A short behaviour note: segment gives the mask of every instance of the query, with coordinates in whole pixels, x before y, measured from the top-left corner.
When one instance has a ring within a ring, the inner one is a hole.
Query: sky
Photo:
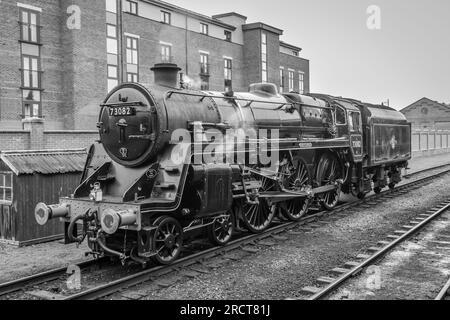
[[[248,17],[247,23],[262,22],[285,30],[281,40],[303,48],[300,56],[310,60],[311,91],[353,98],[373,103],[390,102],[391,107],[401,109],[424,97],[441,102],[450,103],[450,0],[279,0],[275,1],[241,0],[165,0],[171,3],[210,16],[216,14],[234,11]],[[367,20],[373,21],[373,11],[367,12],[368,8],[373,5],[379,7],[379,29],[368,29]]]

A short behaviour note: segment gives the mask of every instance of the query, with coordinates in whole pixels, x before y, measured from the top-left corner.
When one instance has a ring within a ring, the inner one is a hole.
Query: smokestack
[[[154,65],[151,69],[154,73],[154,80],[156,84],[169,87],[176,88],[178,84],[178,73],[181,69],[176,64],[168,63],[159,63]]]

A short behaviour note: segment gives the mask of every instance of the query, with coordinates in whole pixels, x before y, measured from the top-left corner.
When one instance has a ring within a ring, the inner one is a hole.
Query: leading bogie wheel
[[[227,213],[220,217],[215,219],[213,223],[208,226],[208,237],[211,242],[215,245],[223,246],[227,244],[232,238],[234,233],[235,228],[235,224],[234,213],[232,209],[227,212]]]
[[[168,216],[164,216],[157,219],[153,224],[156,228],[153,238],[154,247],[157,254],[152,258],[159,264],[167,265],[173,263],[179,256],[181,252],[183,243],[183,230],[179,222],[173,218]]]

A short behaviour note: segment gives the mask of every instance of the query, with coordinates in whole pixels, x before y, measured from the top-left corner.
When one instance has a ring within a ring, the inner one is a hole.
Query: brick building
[[[222,91],[246,91],[250,83],[267,81],[278,84],[283,91],[309,92],[309,61],[300,57],[301,48],[281,41],[283,30],[261,23],[248,23],[245,16],[235,13],[220,14],[210,17],[160,1],[150,0],[19,0],[1,0],[0,5],[0,150],[20,149],[57,148],[63,143],[65,147],[87,147],[96,137],[96,124],[100,104],[110,89],[122,82],[133,81],[148,85],[153,83],[153,75],[150,69],[157,62],[174,62],[180,66],[190,85],[195,88]]]
[[[418,130],[450,130],[450,104],[440,103],[424,97],[401,110],[401,111],[407,118],[412,123],[413,129]]]

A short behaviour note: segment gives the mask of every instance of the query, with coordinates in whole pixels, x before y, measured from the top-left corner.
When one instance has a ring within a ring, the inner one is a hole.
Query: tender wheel
[[[336,181],[342,177],[342,172],[340,164],[337,158],[333,155],[329,154],[322,155],[322,157],[318,165],[316,179],[320,186],[330,185],[334,185]],[[318,196],[321,203],[324,209],[329,210],[333,210],[338,203],[341,191],[339,186],[337,189],[325,193]]]
[[[285,189],[298,192],[307,190],[311,185],[311,179],[306,165],[303,160],[299,160],[297,166],[294,166],[291,161],[286,165],[282,167],[280,171],[285,177],[283,182],[283,186]],[[279,209],[282,216],[291,221],[299,221],[308,211],[310,203],[310,199],[306,197],[304,198],[296,198],[279,204]]]
[[[154,238],[153,238],[156,254],[153,258],[157,263],[166,265],[174,262],[179,256],[182,248],[183,240],[183,230],[181,226],[178,221],[170,217],[164,216],[157,219],[154,224],[157,228],[154,234]]]
[[[276,206],[271,204],[264,198],[259,197],[255,197],[251,199],[257,203],[243,203],[240,210],[242,210],[240,215],[243,223],[248,230],[253,233],[260,233],[267,229],[270,225],[275,215]],[[274,181],[264,177],[254,174],[252,176],[253,178],[261,181],[262,185],[259,192],[271,191],[276,190]]]
[[[215,222],[208,227],[208,238],[213,244],[222,246],[228,243],[232,238],[234,231],[235,220],[234,218],[234,214],[231,209],[229,212],[222,217],[215,220]]]

